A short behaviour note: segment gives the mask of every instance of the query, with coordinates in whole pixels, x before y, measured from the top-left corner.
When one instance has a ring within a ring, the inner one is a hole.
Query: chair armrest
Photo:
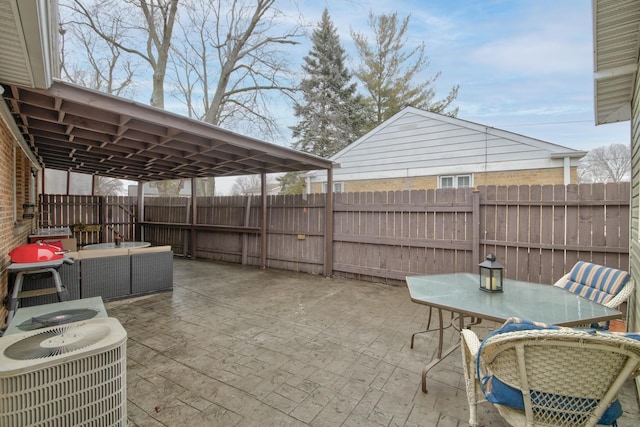
[[[610,308],[617,309],[622,303],[626,301],[632,293],[635,287],[635,283],[633,277],[630,277],[628,281],[624,287],[620,291],[617,295],[605,304],[604,305]]]
[[[467,386],[473,388],[472,383],[476,381],[477,378],[476,367],[477,358],[481,343],[477,335],[471,329],[464,329],[460,332],[461,336],[461,351],[464,371],[465,379]]]
[[[480,345],[480,341],[476,334],[472,330],[468,329],[463,329],[461,332],[461,344],[463,348],[471,358],[475,362],[479,349]]]
[[[461,352],[464,371],[465,387],[469,408],[469,426],[476,427],[479,425],[477,419],[477,404],[485,400],[480,388],[476,373],[476,361],[480,346],[480,341],[475,333],[469,329],[464,329],[460,332],[461,338]]]

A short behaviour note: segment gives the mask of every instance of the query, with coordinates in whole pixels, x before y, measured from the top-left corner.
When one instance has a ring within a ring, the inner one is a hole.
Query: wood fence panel
[[[444,250],[434,245],[434,273],[440,274],[446,271],[445,264],[446,263]],[[444,216],[442,212],[435,214],[434,219],[435,219],[434,230],[434,241],[442,241],[444,238]],[[446,199],[447,191],[440,190],[436,190],[435,201],[433,205],[433,208]]]
[[[554,198],[554,188],[551,184],[542,186],[540,195],[541,203],[540,213],[541,217],[540,222],[540,241],[541,245],[540,264],[540,283],[553,283],[553,273],[554,251],[551,247],[553,246],[554,228],[554,208],[553,204]]]
[[[459,211],[454,213],[453,217],[455,222],[454,229],[454,233],[453,237],[455,241],[460,242],[472,241],[472,225],[473,221],[470,220],[468,212]],[[467,270],[471,268],[469,261],[470,261],[471,251],[465,250],[455,249],[454,254],[455,252],[454,264],[464,270]],[[456,205],[472,203],[471,189],[467,189],[464,191],[460,191],[456,192]]]
[[[554,204],[553,211],[553,247],[555,248],[553,252],[553,270],[552,279],[544,283],[554,283],[567,272],[571,267],[566,267],[567,262],[565,261],[566,253],[565,247],[567,243],[566,236],[567,231],[566,222],[567,215],[566,196],[566,187],[563,185],[558,185],[553,187],[553,200]]]
[[[429,207],[435,205],[436,201],[436,194],[435,190],[427,190],[425,196],[425,204],[426,213],[424,217],[426,233],[426,241],[434,240],[436,235],[435,226],[436,228],[436,214],[434,210],[429,209]],[[436,248],[428,245],[423,249],[425,261],[425,268],[424,272],[428,274],[434,273],[437,271],[436,267],[435,256]]]
[[[383,224],[386,224],[387,208],[387,192],[377,191],[373,193],[373,198],[372,203],[380,206],[381,208],[373,213],[373,222],[372,235],[379,238],[384,237]],[[387,256],[387,252],[383,252],[383,245],[372,245],[373,256],[371,260],[371,266],[383,271],[393,269],[394,265],[396,261]]]
[[[565,234],[566,237],[565,242],[566,247],[578,247],[579,206],[576,202],[578,201],[578,185],[568,185],[566,188],[566,212],[565,225],[566,229]],[[567,272],[578,260],[578,251],[567,249],[565,255],[565,262],[567,266]]]
[[[497,203],[495,208],[496,210],[496,230],[495,239],[498,241],[507,241],[507,231],[508,223],[507,206],[504,202],[508,200],[508,186],[497,186],[495,194],[495,201],[503,203]]]
[[[534,185],[530,187],[529,199],[530,203],[529,214],[529,234],[528,239],[531,246],[528,252],[528,260],[529,264],[527,280],[539,283],[542,265],[542,254],[540,245],[541,241],[541,222],[543,219],[541,215],[542,211],[542,206],[541,202],[542,194],[542,189],[540,185]]]
[[[507,277],[552,284],[580,259],[622,269],[629,267],[629,183],[624,184],[551,186],[480,186],[475,193],[473,189],[420,190],[366,193],[339,193],[334,195],[333,273],[341,276],[403,285],[405,275],[445,273],[456,271],[478,272],[477,264],[491,252],[505,265]],[[187,197],[146,197],[143,220],[145,239],[155,245],[170,244],[176,253],[190,254],[192,232],[196,237],[196,257],[260,265],[262,245],[259,229],[262,225],[261,197],[252,196],[216,197],[197,198],[196,225],[191,224],[191,199]],[[326,194],[311,194],[305,196],[267,196],[267,266],[276,268],[324,274]],[[112,228],[127,238],[134,233],[138,198],[116,197],[41,195],[39,211],[40,226],[99,225],[105,227],[104,239],[113,238]],[[101,237],[99,231],[79,235],[81,246]],[[474,232],[479,232],[478,246],[474,247]],[[474,212],[474,199],[479,206]]]
[[[429,204],[433,202],[434,192],[412,190],[407,192],[396,193],[398,204],[405,206],[410,206],[418,226],[409,232],[410,238],[416,241],[424,241],[433,235],[434,231],[433,227],[434,217],[428,208]],[[401,256],[410,255],[410,261],[400,266],[399,271],[417,271],[423,274],[433,271],[434,267],[433,254],[427,247],[419,245],[402,244],[396,250],[391,252],[390,257],[397,253]],[[393,217],[404,217],[410,213],[395,212]],[[396,233],[393,237],[400,237],[402,240],[402,234]]]
[[[606,205],[598,204],[591,207],[591,234],[592,238],[591,244],[595,250],[591,256],[591,262],[606,266],[606,252],[605,221]],[[591,201],[605,200],[605,185],[601,183],[592,185]],[[602,249],[602,252],[598,251],[598,247]]]
[[[605,221],[605,227],[606,247],[628,248],[630,242],[629,238],[630,234],[630,207],[628,202],[630,191],[630,183],[608,183],[605,188],[608,199],[617,201],[617,203],[608,204],[606,208]],[[629,257],[617,251],[607,253],[607,265],[612,266],[628,271],[629,267]]]
[[[519,208],[518,204],[519,198],[519,186],[508,186],[508,206],[507,227],[508,231],[507,242],[513,242],[517,244],[519,242],[518,233],[518,224]],[[516,245],[505,245],[502,254],[496,248],[495,253],[499,259],[505,260],[506,272],[507,277],[517,277],[518,267],[518,249]]]
[[[484,230],[484,239],[493,241],[498,240],[498,229],[501,225],[497,223],[498,215],[496,205],[487,204],[483,210],[483,220],[481,228]],[[487,201],[493,201],[497,200],[497,189],[495,186],[485,187],[485,197]]]
[[[581,203],[578,207],[579,214],[578,215],[578,233],[577,242],[578,246],[587,248],[592,246],[592,213],[593,211],[591,206],[586,206]],[[587,184],[582,184],[578,186],[578,200],[581,202],[591,200],[591,192],[592,186]],[[583,259],[584,256],[578,251],[577,259]]]
[[[516,279],[521,280],[528,280],[529,274],[529,255],[528,251],[518,249],[521,247],[527,247],[529,242],[530,212],[530,205],[527,203],[524,204],[520,203],[518,214],[517,235],[518,250],[517,251],[517,262]],[[530,188],[527,186],[520,186],[518,189],[518,202],[529,202],[530,197]]]

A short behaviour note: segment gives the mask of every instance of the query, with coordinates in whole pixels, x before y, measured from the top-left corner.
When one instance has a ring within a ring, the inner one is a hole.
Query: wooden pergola
[[[257,174],[262,176],[262,218],[260,231],[262,242],[262,266],[266,266],[266,174],[326,169],[328,176],[325,233],[325,275],[331,275],[333,226],[332,161],[242,135],[202,122],[121,98],[59,81],[55,81],[48,89],[39,89],[12,84],[3,85],[5,100],[24,141],[42,167],[72,172],[130,180],[140,183],[177,179],[192,179],[193,226],[195,223],[195,186],[193,180],[202,177],[224,177]],[[143,218],[143,185],[138,185],[138,218]]]

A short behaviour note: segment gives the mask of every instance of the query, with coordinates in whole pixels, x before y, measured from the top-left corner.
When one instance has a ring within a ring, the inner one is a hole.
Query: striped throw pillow
[[[620,291],[630,279],[629,273],[621,270],[581,261],[578,261],[570,272],[568,280],[563,284],[559,284],[560,287],[600,304],[605,304],[617,295]]]

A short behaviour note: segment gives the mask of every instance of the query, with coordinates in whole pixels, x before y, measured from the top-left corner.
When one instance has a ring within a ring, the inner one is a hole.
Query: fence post
[[[474,263],[479,263],[480,261],[479,255],[480,249],[480,191],[475,188],[472,192],[472,219],[473,223],[472,236],[473,241],[472,244],[472,258]]]
[[[196,184],[196,178],[191,178],[191,208],[190,231],[190,250],[192,259],[197,259],[197,232],[195,226],[197,223],[197,201],[196,197],[197,193]]]
[[[334,204],[333,181],[333,169],[327,169],[327,190],[325,194],[325,226],[324,230],[325,234],[324,250],[325,254],[324,259],[324,277],[331,277],[333,270],[333,228]]]
[[[99,202],[98,211],[99,215],[98,219],[98,223],[102,225],[100,232],[100,237],[99,242],[106,243],[110,241],[108,237],[108,224],[106,223],[107,217],[107,207],[106,196],[98,196],[98,204]],[[94,194],[92,197],[96,197]]]
[[[242,237],[241,260],[242,265],[246,265],[248,262],[248,234],[243,232]],[[242,226],[247,227],[250,225],[250,217],[251,203],[252,195],[248,193],[245,208],[244,222]]]

